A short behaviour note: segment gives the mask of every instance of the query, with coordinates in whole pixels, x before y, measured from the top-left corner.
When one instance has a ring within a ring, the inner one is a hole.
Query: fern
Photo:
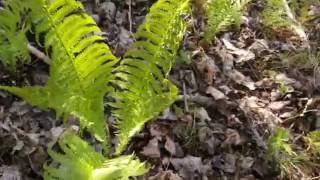
[[[4,7],[2,10],[0,6],[0,62],[1,62],[12,70],[14,70],[16,66],[17,59],[20,59],[22,63],[30,61],[30,58],[27,47],[28,42],[25,33],[29,30],[30,26],[28,22],[27,9],[29,9],[25,6],[19,4],[21,2],[12,0],[13,1],[5,1]]]
[[[289,154],[287,155],[292,156],[296,155],[296,154],[289,143],[288,143],[290,136],[290,132],[283,128],[277,128],[275,131],[275,132],[268,140],[269,151],[270,155],[275,156],[273,157],[279,158],[283,156],[283,154]]]
[[[106,159],[100,154],[96,152],[84,141],[77,136],[71,131],[67,131],[59,140],[59,145],[62,150],[64,154],[57,153],[51,149],[50,147],[48,151],[50,156],[53,158],[54,162],[49,165],[45,165],[45,171],[44,178],[47,180],[53,179],[66,180],[106,180],[127,179],[131,176],[138,176],[146,173],[148,169],[145,164],[137,160],[135,160],[133,156],[123,156],[110,160]]]
[[[119,144],[117,148],[117,153],[121,153],[131,137],[141,129],[146,122],[158,114],[175,101],[177,94],[177,88],[169,82],[167,78],[186,28],[183,16],[188,12],[188,6],[189,0],[160,0],[152,6],[146,18],[146,22],[140,27],[135,37],[137,41],[133,44],[125,55],[121,65],[115,70],[117,79],[114,83],[122,90],[112,94],[117,101],[109,104],[116,109],[113,112],[118,119],[118,123],[119,135],[118,133]]]
[[[311,149],[299,148],[299,146],[290,141],[290,136],[292,136],[288,130],[283,128],[277,128],[272,136],[268,140],[268,148],[267,157],[272,163],[276,163],[278,165],[281,172],[281,179],[292,179],[292,177],[298,175],[302,179],[308,179],[312,176],[313,172],[317,172],[320,166],[319,165],[318,158],[316,158],[319,152],[315,149],[319,147],[319,132],[315,131],[316,132],[309,133],[307,137],[303,137],[305,138],[307,143],[309,143]]]
[[[311,150],[311,152],[317,155],[320,155],[320,130],[318,130],[316,131],[311,132],[304,138],[307,140],[309,148],[307,149]]]
[[[44,47],[51,56],[50,78],[45,87],[21,87],[23,88],[14,87],[0,86],[0,89],[6,90],[21,97],[32,104],[44,108],[51,108],[55,109],[58,115],[69,114],[79,117],[82,128],[88,128],[95,136],[99,141],[106,141],[106,126],[103,111],[103,98],[105,94],[109,90],[106,85],[112,78],[111,74],[112,66],[118,61],[111,53],[107,45],[103,43],[103,38],[97,34],[101,32],[95,23],[93,19],[84,12],[82,4],[74,0],[56,0],[52,2],[45,0],[31,0],[20,4],[29,4],[32,9],[31,16],[35,24],[35,31],[38,42],[41,35],[45,35]]]
[[[239,25],[241,20],[242,12],[243,7],[251,0],[208,0],[207,10],[208,18],[208,23],[207,21],[208,26],[206,30],[205,29],[204,39],[206,42],[210,42],[215,36],[220,31],[224,30],[228,27],[233,24],[235,24]]]
[[[101,32],[91,17],[84,13],[82,4],[74,0],[33,0],[29,1],[7,0],[15,5],[16,13],[7,5],[5,12],[13,16],[14,24],[21,23],[20,17],[28,15],[28,28],[14,27],[6,30],[12,32],[19,32],[25,38],[22,42],[26,45],[27,41],[25,37],[26,31],[31,31],[35,33],[37,44],[42,45],[51,59],[50,70],[50,78],[45,86],[17,87],[0,86],[0,88],[21,97],[32,104],[44,108],[54,108],[58,115],[73,115],[79,118],[81,129],[86,128],[99,140],[107,143],[106,131],[107,127],[104,118],[103,96],[108,92],[112,92],[110,88],[106,87],[107,83],[112,82],[121,90],[113,91],[112,95],[115,99],[115,103],[110,103],[114,108],[113,114],[118,118],[119,135],[118,133],[119,142],[117,153],[121,152],[132,136],[142,128],[145,123],[173,103],[177,95],[177,88],[169,82],[167,78],[186,28],[184,20],[185,13],[187,13],[189,0],[159,0],[151,9],[144,24],[140,27],[136,35],[137,42],[133,44],[118,68],[114,67],[118,60],[111,53],[107,45],[103,43],[103,38],[99,36]],[[45,179],[83,179],[87,180],[114,179],[128,179],[128,177],[141,175],[147,171],[145,164],[135,160],[133,156],[123,156],[110,160],[95,151],[85,142],[68,130],[58,141],[63,154],[57,153],[50,147],[48,151],[54,162],[45,166]],[[2,41],[9,45],[15,47],[13,42]],[[26,46],[20,48],[26,54]],[[10,53],[0,51],[0,54]],[[2,18],[7,16],[2,14]]]
[[[297,36],[298,36],[301,41],[301,46],[309,49],[310,47],[308,36],[305,31],[304,28],[299,21],[298,22],[294,13],[291,9],[289,4],[288,4],[287,0],[268,0],[265,8],[263,12],[262,13],[262,19],[264,24],[267,28],[267,30],[273,30],[270,32],[280,32],[289,30],[295,34]],[[286,39],[289,37],[283,37]]]
[[[267,0],[266,6],[263,12],[262,13],[262,20],[265,26],[269,27],[270,28],[287,28],[291,26],[291,25],[295,23],[288,17],[286,12],[285,9],[283,0]]]

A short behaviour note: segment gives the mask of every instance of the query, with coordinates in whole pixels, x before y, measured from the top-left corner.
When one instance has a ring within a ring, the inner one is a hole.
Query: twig
[[[320,179],[320,176],[316,176],[318,177],[313,177],[309,179],[312,180]]]
[[[50,64],[50,58],[47,56],[42,52],[35,47],[30,44],[28,44],[27,47],[30,53],[34,55],[39,59],[46,63],[46,64]]]
[[[132,0],[129,0],[129,10],[128,14],[129,26],[129,30],[132,34],[133,33],[132,30]]]
[[[312,109],[308,110],[308,109],[312,103],[313,103],[315,99],[313,98],[310,99],[309,98],[301,113],[298,114],[292,117],[290,117],[282,121],[282,124],[286,124],[299,117],[303,117],[306,113],[313,112],[319,112],[320,110],[316,109]]]
[[[186,89],[185,82],[183,82],[183,94],[185,107],[185,111],[188,112],[189,112],[189,109],[186,94],[187,96],[186,91]]]
[[[200,105],[205,107],[216,106],[216,101],[212,101],[214,100],[210,97],[204,96],[199,94],[191,95],[185,94],[187,95],[179,95],[177,99],[177,101],[184,101],[186,99],[188,101],[193,102]]]

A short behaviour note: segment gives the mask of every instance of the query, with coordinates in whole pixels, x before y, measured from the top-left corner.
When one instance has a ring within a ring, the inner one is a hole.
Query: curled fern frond
[[[147,121],[151,119],[162,111],[174,102],[176,98],[178,89],[173,84],[168,81],[167,77],[170,71],[173,61],[182,39],[186,28],[184,20],[184,16],[188,12],[189,0],[160,0],[152,6],[146,18],[146,22],[140,27],[135,37],[137,41],[133,44],[125,55],[120,67],[116,71],[116,79],[115,83],[121,90],[112,94],[117,101],[109,104],[116,109],[113,112],[118,119],[118,125],[119,131],[118,135],[119,143],[116,153],[121,153],[131,137],[139,131]]]
[[[205,29],[204,39],[206,42],[210,42],[215,36],[217,33],[224,30],[233,24],[239,25],[241,20],[242,12],[243,7],[251,0],[208,0],[207,11],[208,16],[208,20],[207,22],[208,26],[206,30]]]
[[[0,86],[0,89],[6,90],[24,99],[34,105],[45,108],[51,108],[55,109],[58,115],[64,114],[69,115],[73,115],[79,118],[82,129],[86,128],[95,135],[98,140],[102,141],[106,141],[106,125],[103,112],[104,111],[103,102],[103,98],[108,89],[106,85],[112,79],[111,72],[117,60],[113,55],[101,36],[101,32],[93,19],[85,13],[82,4],[74,0],[57,0],[53,1],[41,0],[33,0],[29,2],[36,3],[33,7],[31,14],[32,18],[35,23],[35,31],[38,41],[40,36],[44,36],[44,46],[51,58],[50,73],[50,77],[45,87],[25,87],[21,88]]]
[[[104,157],[99,153],[98,153],[84,141],[71,131],[67,131],[59,140],[59,145],[64,154],[54,152],[50,146],[48,152],[54,161],[54,162],[49,165],[45,165],[44,169],[45,169],[44,179],[47,180],[55,179],[64,180],[106,180],[127,179],[132,176],[138,176],[146,173],[148,169],[145,164],[139,161],[134,159],[134,156],[122,156],[109,160]]]
[[[2,9],[0,6],[0,61],[7,67],[12,70],[15,70],[17,61],[19,60],[23,63],[30,61],[30,56],[27,47],[28,42],[25,34],[30,28],[28,18],[27,10],[28,10],[27,6],[19,4],[22,2],[12,0],[4,1],[4,6]]]

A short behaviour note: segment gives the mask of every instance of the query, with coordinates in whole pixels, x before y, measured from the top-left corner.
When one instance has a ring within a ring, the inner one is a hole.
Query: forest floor
[[[125,152],[129,154],[133,152],[152,166],[151,171],[141,179],[159,180],[238,179],[244,180],[265,179],[282,179],[278,163],[267,158],[270,148],[270,137],[277,127],[283,127],[291,131],[290,141],[296,149],[306,148],[303,142],[303,135],[320,128],[320,25],[320,18],[306,23],[306,32],[309,37],[308,44],[317,52],[306,53],[295,35],[288,31],[266,32],[258,16],[263,7],[262,0],[251,1],[247,7],[240,27],[232,27],[218,34],[216,40],[210,45],[201,45],[201,37],[206,17],[194,7],[193,15],[190,19],[188,32],[183,42],[169,80],[181,89],[179,99],[167,110],[148,124],[142,132],[135,136]],[[3,180],[24,179],[42,179],[42,166],[49,158],[46,151],[49,143],[55,140],[63,131],[62,120],[55,117],[55,113],[50,110],[41,110],[8,93],[0,91],[0,176]],[[143,21],[153,1],[147,0],[135,0],[102,2],[98,5],[92,0],[83,0],[88,13],[92,15],[105,33],[106,40],[116,56],[121,57],[134,40],[132,35]],[[0,65],[0,84],[13,85],[31,84],[36,85],[44,85],[48,78],[48,66],[35,58],[32,63],[20,68],[15,74],[11,74]],[[320,180],[320,165],[308,166],[303,164],[288,167],[291,179],[315,178]],[[320,12],[320,6],[315,6],[316,11]]]

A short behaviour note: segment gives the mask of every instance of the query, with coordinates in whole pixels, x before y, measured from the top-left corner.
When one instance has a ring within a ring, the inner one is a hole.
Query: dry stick
[[[301,113],[298,114],[292,117],[290,117],[282,121],[282,124],[290,122],[294,120],[299,117],[303,117],[306,113],[312,112],[316,112],[320,111],[320,110],[314,109],[308,110],[309,107],[315,99],[313,98],[310,99],[309,98]]]
[[[186,95],[187,95],[186,92],[186,88],[184,80],[183,82],[183,93],[185,108],[185,110],[188,114],[189,110],[188,103]]]
[[[35,47],[28,43],[27,47],[30,53],[34,55],[39,59],[46,63],[46,64],[50,64],[50,58],[47,56],[42,52]]]
[[[130,33],[134,33],[132,31],[132,0],[129,0],[129,10],[128,15],[129,25],[129,29]]]

